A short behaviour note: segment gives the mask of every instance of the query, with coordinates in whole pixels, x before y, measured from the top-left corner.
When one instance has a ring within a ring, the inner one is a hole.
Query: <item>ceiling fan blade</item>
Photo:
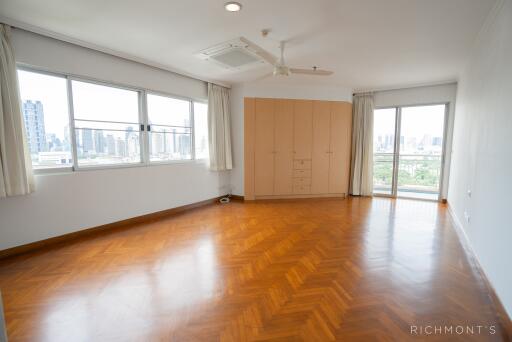
[[[240,39],[243,43],[247,44],[252,51],[268,63],[274,66],[277,62],[277,57],[245,38],[241,37],[240,38]]]
[[[328,76],[333,74],[335,72],[331,71],[318,69],[304,69],[294,68],[290,68],[290,72],[294,74],[316,75],[321,76]]]

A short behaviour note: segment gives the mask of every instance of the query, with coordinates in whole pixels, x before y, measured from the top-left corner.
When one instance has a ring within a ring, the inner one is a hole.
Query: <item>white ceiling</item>
[[[0,13],[7,18],[113,50],[204,79],[221,81],[225,83],[251,82],[270,72],[270,66],[262,66],[246,72],[228,71],[192,56],[200,50],[239,36],[243,36],[278,55],[278,40],[289,40],[286,56],[288,64],[294,67],[310,67],[314,65],[335,71],[334,75],[327,77],[295,75],[277,82],[295,84],[301,83],[345,86],[357,89],[370,89],[441,82],[455,80],[470,53],[474,40],[496,0],[238,0],[244,5],[240,13],[228,13],[223,8],[224,0],[44,0],[0,0]],[[259,31],[264,28],[272,28],[270,38],[262,38]]]

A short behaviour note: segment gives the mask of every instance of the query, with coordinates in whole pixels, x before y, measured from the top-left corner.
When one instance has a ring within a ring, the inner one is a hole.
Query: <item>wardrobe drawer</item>
[[[300,185],[294,184],[293,189],[293,193],[296,194],[309,194],[311,193],[311,189],[310,185]]]
[[[310,186],[311,184],[311,178],[307,177],[306,178],[302,177],[298,177],[300,178],[294,178],[293,181],[294,186],[297,185],[297,186],[304,185]]]
[[[311,170],[309,169],[297,169],[293,170],[293,177],[311,177]]]
[[[294,169],[311,169],[311,159],[295,159],[294,162]]]

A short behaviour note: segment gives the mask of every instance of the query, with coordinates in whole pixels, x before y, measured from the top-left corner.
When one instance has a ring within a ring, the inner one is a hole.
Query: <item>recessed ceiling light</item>
[[[224,4],[226,10],[230,12],[237,12],[241,10],[242,6],[240,3],[236,2],[228,2]]]

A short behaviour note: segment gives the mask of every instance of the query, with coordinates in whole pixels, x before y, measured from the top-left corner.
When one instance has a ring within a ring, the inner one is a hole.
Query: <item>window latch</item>
[[[143,132],[144,130],[144,125],[142,124],[140,124],[140,131]]]
[[[147,131],[150,132],[151,130],[151,125],[147,125]]]

